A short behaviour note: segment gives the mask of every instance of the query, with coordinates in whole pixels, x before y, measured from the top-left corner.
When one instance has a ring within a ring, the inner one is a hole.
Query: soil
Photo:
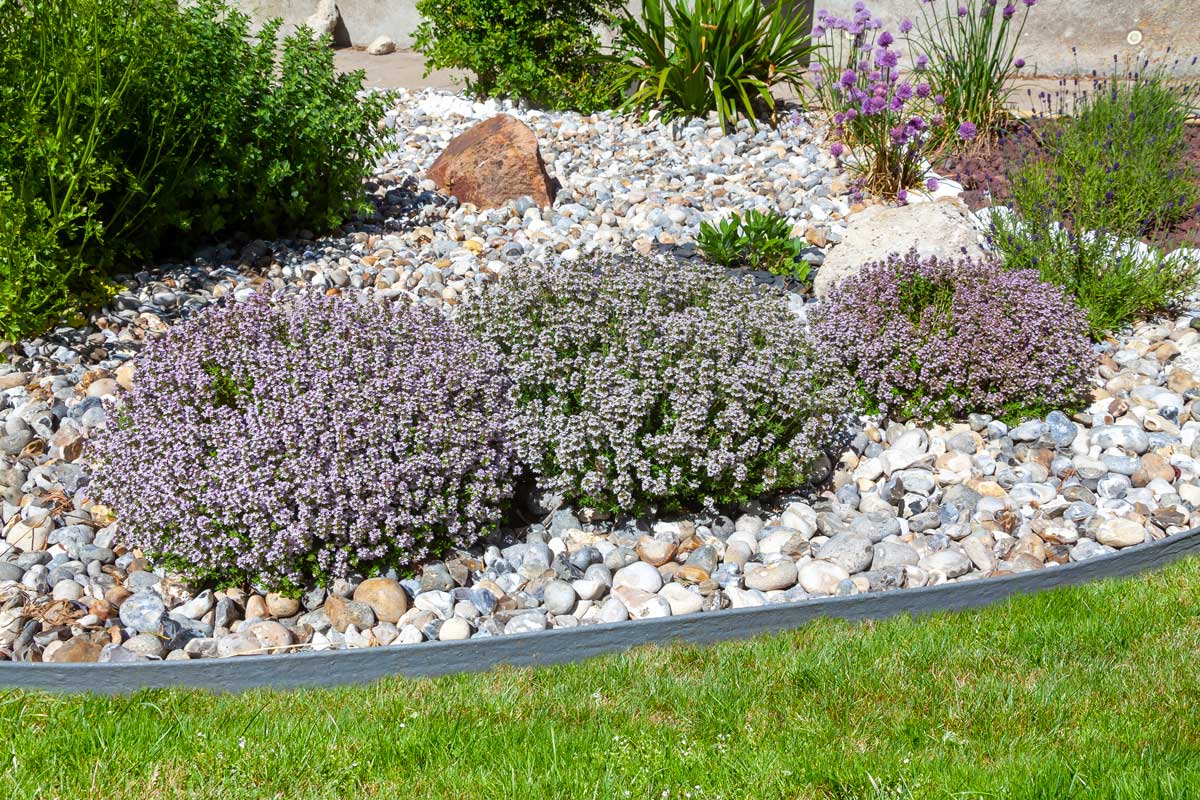
[[[998,137],[997,141],[985,149],[965,156],[952,155],[943,158],[935,164],[935,171],[961,183],[964,188],[962,198],[972,210],[1010,200],[1008,173],[1030,160],[1047,157],[1049,150],[1041,142],[1038,134],[1045,131],[1051,122],[1045,119],[1030,119],[1015,123]],[[1154,237],[1154,242],[1170,249],[1181,246],[1200,247],[1200,212],[1194,210],[1190,216],[1174,224],[1169,230]],[[1196,173],[1200,183],[1200,125],[1187,125],[1184,134],[1186,149],[1185,160]]]

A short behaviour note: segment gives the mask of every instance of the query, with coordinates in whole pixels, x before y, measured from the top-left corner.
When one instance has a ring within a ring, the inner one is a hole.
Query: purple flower
[[[1014,62],[1014,67],[1018,69],[1024,68],[1026,63],[1023,58],[1017,58]]]
[[[926,420],[963,419],[968,413],[1016,407],[1018,413],[1043,407],[1068,408],[1086,401],[1095,356],[1089,340],[1086,315],[1059,287],[1041,282],[1035,270],[1003,270],[999,264],[987,261],[922,259],[915,250],[863,268],[834,288],[810,317],[818,346],[848,368],[867,395],[889,418]],[[926,287],[924,292],[912,292],[914,286]]]
[[[218,304],[171,328],[138,355],[137,383],[111,407],[108,426],[90,443],[96,468],[89,495],[116,509],[122,542],[150,553],[174,557],[187,574],[240,582],[250,580],[272,588],[296,588],[313,578],[323,581],[377,568],[411,566],[446,548],[468,546],[496,525],[516,467],[513,396],[498,351],[436,313],[352,297],[326,297],[313,294],[273,302],[258,294],[243,302]]]
[[[1037,1],[1038,0],[1023,0],[1024,5],[1027,7],[1031,7],[1035,5]]]
[[[894,37],[889,31],[883,31],[877,39],[877,44],[881,47],[886,48],[894,42]]]
[[[931,193],[936,192],[939,186],[939,183],[936,177],[931,177],[926,180],[925,184],[927,191]]]
[[[839,142],[833,142],[830,147],[830,154],[836,158],[840,158],[845,151],[843,143]]]
[[[907,190],[901,189],[896,193],[896,198],[900,205],[907,205]]]
[[[963,121],[960,125],[957,132],[959,137],[968,141],[974,138],[977,133],[977,129],[976,125],[969,121]]]
[[[915,64],[917,70],[922,71],[926,69],[928,64],[928,56],[925,54],[920,54],[917,58]]]
[[[876,65],[883,68],[894,68],[898,62],[898,54],[892,50],[886,50],[878,55],[875,61]]]
[[[511,426],[521,460],[536,471],[540,488],[608,511],[724,504],[736,498],[802,485],[831,434],[849,388],[828,357],[814,358],[803,321],[790,312],[782,292],[760,293],[750,284],[730,279],[722,266],[619,254],[597,254],[570,264],[517,266],[461,310],[458,320],[497,350],[515,384],[518,417]],[[431,378],[442,379],[446,372],[433,370]]]
[[[913,96],[913,89],[911,85],[907,83],[900,83],[895,90],[895,96],[906,102]]]
[[[1005,20],[1011,19],[1016,12],[1016,7],[1010,3],[1003,8],[1002,15]]]
[[[923,82],[917,85],[915,90],[917,97],[924,99],[929,97],[931,92],[930,84]]]
[[[945,96],[939,93],[934,96],[934,101],[936,105],[943,105],[945,101]]]
[[[856,84],[858,77],[854,70],[846,69],[842,74],[839,82],[844,88],[848,88]]]
[[[913,29],[913,24],[910,19],[906,18],[899,23],[899,29],[902,34],[907,34]]]
[[[958,10],[958,14],[959,18],[964,17],[968,14],[968,10],[966,6],[959,6]]]
[[[932,126],[937,127],[941,126],[944,122],[944,118],[942,114],[938,113],[931,116],[930,122]]]

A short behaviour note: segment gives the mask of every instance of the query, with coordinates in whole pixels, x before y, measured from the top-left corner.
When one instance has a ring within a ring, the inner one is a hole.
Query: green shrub
[[[49,211],[40,203],[29,207],[11,194],[7,187],[0,186],[0,339],[17,339],[25,330],[45,328],[72,308],[71,282],[74,276],[67,254],[61,249],[55,232],[49,225]]]
[[[1075,118],[1066,118],[1042,139],[1049,152],[1048,158],[1030,160],[1008,177],[1017,215],[994,215],[992,238],[1010,269],[1037,269],[1044,280],[1066,287],[1087,311],[1092,335],[1098,339],[1138,315],[1162,309],[1182,300],[1196,285],[1197,267],[1182,256],[1168,256],[1134,241],[1140,237],[1154,238],[1172,223],[1193,213],[1198,193],[1194,169],[1184,161],[1183,125],[1189,112],[1185,100],[1154,76],[1126,83],[1115,82],[1092,95]]]
[[[774,274],[788,276],[803,281],[808,278],[809,264],[797,260],[803,245],[803,240],[792,236],[792,222],[777,212],[752,210],[743,216],[736,213],[715,225],[708,222],[702,223],[698,239],[700,248],[708,260],[726,267],[746,267],[753,270],[766,270]]]
[[[644,117],[657,109],[666,120],[681,117],[702,117],[715,110],[724,131],[742,115],[753,121],[765,112],[775,125],[774,87],[785,86],[800,94],[809,60],[813,52],[807,17],[791,13],[788,3],[776,2],[765,8],[760,0],[644,0],[639,17],[623,8],[613,20],[619,32],[608,60],[615,66],[619,88],[634,87],[622,108],[639,110]]]
[[[1190,113],[1187,98],[1154,76],[1131,81],[1114,80],[1097,87],[1073,118],[1065,118],[1042,139],[1050,155],[1048,164],[1035,163],[1018,170],[1011,180],[1014,199],[1021,208],[1054,205],[1067,220],[1084,229],[1099,229],[1123,236],[1150,236],[1194,212],[1200,195],[1195,168],[1185,160],[1184,126]]]
[[[44,255],[19,275],[7,272],[0,293],[11,297],[24,290],[55,301],[35,304],[38,311],[4,323],[7,336],[36,331],[74,303],[106,271],[242,228],[265,237],[296,228],[325,229],[364,205],[360,186],[382,148],[382,99],[357,100],[362,74],[337,75],[329,48],[303,29],[285,40],[279,55],[276,23],[267,24],[255,40],[250,38],[248,17],[223,0],[203,0],[184,8],[172,0],[73,0],[0,0],[0,180],[7,185],[24,221],[8,225],[5,235],[26,240],[12,248]]]
[[[423,19],[415,32],[415,49],[426,57],[426,75],[435,68],[465,69],[474,75],[466,81],[466,89],[479,97],[510,96],[552,109],[574,109],[585,113],[611,107],[619,98],[611,87],[611,76],[596,61],[600,41],[593,29],[605,19],[605,14],[618,6],[620,0],[418,0],[416,7]]]
[[[1099,339],[1140,315],[1169,307],[1183,300],[1197,284],[1197,266],[1182,255],[1168,255],[1129,239],[1121,239],[1100,231],[1086,232],[1080,235],[1061,225],[1059,216],[1050,207],[1024,209],[1022,215],[999,213],[993,214],[991,239],[1003,259],[1005,268],[1012,270],[1035,269],[1043,281],[1056,284],[1066,289],[1086,312],[1091,337]]]

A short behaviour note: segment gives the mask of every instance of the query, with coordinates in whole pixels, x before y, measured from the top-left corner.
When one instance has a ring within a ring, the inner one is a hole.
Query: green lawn
[[[536,670],[516,669],[433,680],[391,680],[360,688],[282,693],[264,691],[238,695],[159,690],[128,698],[75,698],[11,692],[0,694],[0,797],[125,798],[570,798],[1189,798],[1200,794],[1200,560],[1192,559],[1154,575],[1028,597],[983,611],[870,624],[820,623],[792,633],[702,648],[650,648],[575,665]]]

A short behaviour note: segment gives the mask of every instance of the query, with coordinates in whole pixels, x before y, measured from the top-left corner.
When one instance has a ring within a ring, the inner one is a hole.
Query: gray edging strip
[[[485,670],[501,664],[534,666],[573,662],[646,644],[673,642],[706,643],[792,629],[819,617],[861,620],[981,607],[1017,595],[1133,574],[1162,566],[1200,551],[1200,527],[1154,543],[1060,567],[932,587],[820,599],[749,608],[458,641],[425,643],[403,646],[170,662],[83,664],[0,663],[0,686],[61,692],[130,693],[143,688],[186,687],[225,691],[263,687],[282,688],[362,683],[393,675],[424,677]]]

